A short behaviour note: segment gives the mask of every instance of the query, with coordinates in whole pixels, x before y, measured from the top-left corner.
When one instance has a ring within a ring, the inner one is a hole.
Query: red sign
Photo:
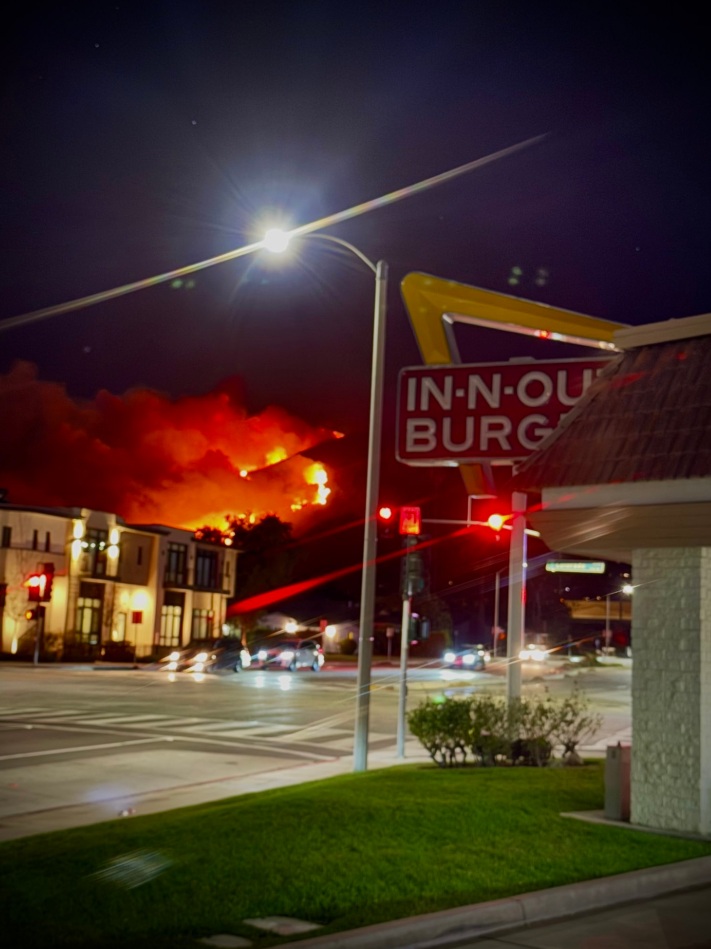
[[[592,358],[545,361],[527,360],[500,363],[403,368],[400,373],[396,456],[399,461],[412,465],[447,465],[472,462],[513,463],[530,455],[578,400],[609,360]]]
[[[138,625],[142,623],[143,619],[143,611],[132,611],[131,615],[132,619],[132,624]]]
[[[417,535],[421,534],[421,508],[418,506],[406,506],[400,508],[399,527],[399,533],[402,535]]]

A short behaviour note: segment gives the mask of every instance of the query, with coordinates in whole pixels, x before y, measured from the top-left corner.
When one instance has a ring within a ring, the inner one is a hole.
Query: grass
[[[710,844],[561,819],[560,811],[601,809],[603,802],[603,767],[598,762],[579,769],[442,769],[411,765],[255,794],[212,804],[13,841],[0,844],[0,899],[4,945],[21,947],[194,947],[197,937],[224,932],[247,936],[260,948],[284,941],[260,934],[241,921],[252,916],[290,915],[320,923],[334,931],[709,854]],[[131,890],[96,875],[112,860],[138,850],[158,853],[170,864],[155,878]]]

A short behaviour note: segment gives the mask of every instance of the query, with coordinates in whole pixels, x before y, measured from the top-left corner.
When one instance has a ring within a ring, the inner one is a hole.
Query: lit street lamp
[[[338,237],[313,233],[296,236],[317,238],[338,244],[351,252],[370,268],[375,277],[375,286],[369,427],[364,524],[364,539],[358,651],[356,711],[354,745],[354,772],[367,770],[368,739],[375,594],[377,511],[379,484],[386,313],[388,264],[382,260],[374,263],[354,245]],[[285,251],[293,235],[286,231],[274,228],[264,236],[263,247],[276,253]]]

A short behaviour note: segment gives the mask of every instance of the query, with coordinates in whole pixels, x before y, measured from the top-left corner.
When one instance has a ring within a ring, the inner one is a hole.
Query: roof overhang
[[[543,489],[540,507],[529,512],[528,519],[550,548],[578,555],[630,562],[633,549],[711,546],[711,479],[690,479],[686,480],[573,486]]]

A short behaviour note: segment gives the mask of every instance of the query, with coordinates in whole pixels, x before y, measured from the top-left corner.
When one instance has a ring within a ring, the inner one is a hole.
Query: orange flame
[[[103,390],[90,402],[76,402],[60,385],[39,381],[33,365],[19,362],[6,376],[0,375],[0,415],[7,421],[0,444],[0,480],[14,503],[48,506],[77,506],[115,512],[131,523],[159,523],[196,529],[207,524],[222,525],[226,515],[238,511],[255,518],[271,512],[287,520],[292,513],[325,503],[330,491],[326,469],[302,455],[318,443],[341,436],[339,432],[313,427],[273,406],[249,416],[242,403],[239,385],[233,380],[222,384],[214,393],[171,400],[149,389],[135,389],[119,397]]]

